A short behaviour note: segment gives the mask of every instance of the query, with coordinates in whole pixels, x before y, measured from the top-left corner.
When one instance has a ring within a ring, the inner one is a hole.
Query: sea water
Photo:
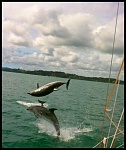
[[[56,81],[60,81],[67,82],[68,78],[63,78],[55,77],[26,74],[7,72],[2,71],[2,147],[5,148],[80,148],[93,147],[100,142],[103,121],[104,115],[104,107],[105,107],[108,83],[97,82],[71,79],[68,90],[66,88],[66,84],[62,85],[59,90],[52,93],[46,96],[42,97],[34,97],[28,94],[27,93],[37,88],[37,82],[41,86],[48,83]],[[61,134],[59,138],[56,137],[56,133],[55,129],[52,124],[40,118],[36,118],[32,112],[26,110],[28,106],[35,105],[41,105],[38,103],[38,99],[47,102],[43,105],[48,108],[56,108],[55,113],[59,121]],[[117,125],[124,103],[124,85],[119,85],[118,93],[116,102],[116,106],[114,114],[114,120]],[[107,137],[110,124],[109,118],[105,117],[104,130],[104,134],[103,136]],[[124,141],[124,137],[121,133],[116,140],[116,146],[121,145]],[[112,110],[116,95],[115,91],[109,104],[109,109]],[[124,130],[124,119],[123,119],[120,126],[121,130]],[[110,83],[109,88],[109,94],[113,86],[114,85]],[[116,128],[112,126],[111,132],[115,132]]]

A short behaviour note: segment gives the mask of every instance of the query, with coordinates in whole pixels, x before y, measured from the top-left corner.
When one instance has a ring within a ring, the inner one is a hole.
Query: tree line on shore
[[[75,74],[71,74],[63,72],[55,71],[50,71],[36,70],[32,71],[20,69],[19,68],[17,69],[10,68],[4,67],[2,67],[2,71],[13,72],[18,73],[31,74],[35,75],[50,76],[64,78],[68,78],[82,80],[93,81],[100,82],[104,82],[108,83],[109,82],[109,78],[97,77],[90,77],[80,76]],[[114,83],[116,79],[112,78],[110,78],[110,83]],[[120,80],[120,84],[124,84],[124,81]]]

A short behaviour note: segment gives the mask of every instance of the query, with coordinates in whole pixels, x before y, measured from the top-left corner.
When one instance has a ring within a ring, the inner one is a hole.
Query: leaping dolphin
[[[38,82],[37,85],[37,89],[32,91],[26,94],[29,94],[33,96],[39,97],[47,95],[53,92],[53,91],[57,91],[59,89],[57,88],[64,84],[66,84],[66,88],[68,91],[68,87],[71,79],[70,78],[67,82],[57,81],[46,84],[41,87],[40,88]]]
[[[41,106],[31,106],[26,109],[34,113],[37,118],[39,117],[44,119],[52,124],[53,124],[54,128],[55,127],[57,134],[58,138],[60,135],[60,126],[57,118],[54,112],[54,111],[58,109],[54,108],[52,108],[48,109],[44,107],[43,108],[43,103],[45,103],[45,101],[42,101],[38,100],[41,104]]]

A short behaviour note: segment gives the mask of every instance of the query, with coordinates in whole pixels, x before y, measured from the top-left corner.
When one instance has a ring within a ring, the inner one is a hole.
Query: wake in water
[[[24,101],[15,101],[20,104],[28,107],[36,105],[37,106],[41,106],[41,103],[28,103]],[[45,103],[42,105],[47,108],[49,106],[47,105],[49,104]]]
[[[60,134],[59,139],[63,141],[68,141],[74,138],[75,138],[76,135],[92,131],[92,130],[91,126],[90,128],[87,128],[79,126],[79,127],[64,128],[60,128]],[[55,129],[53,125],[44,120],[39,118],[38,120],[37,118],[37,122],[34,123],[35,126],[39,128],[38,134],[39,133],[45,133],[52,136],[57,137],[57,134]],[[35,105],[41,106],[41,104],[39,103],[28,103],[24,101],[17,101],[18,104],[23,105],[29,107]],[[46,103],[43,104],[47,109],[48,105],[47,103]]]
[[[68,141],[74,138],[75,138],[76,135],[92,131],[92,128],[86,128],[78,129],[78,127],[73,127],[69,128],[60,128],[60,134],[59,139],[63,141]],[[44,120],[39,120],[39,121],[34,123],[36,127],[40,128],[39,129],[38,133],[47,133],[47,134],[52,136],[57,137],[57,135],[54,127],[46,121]]]

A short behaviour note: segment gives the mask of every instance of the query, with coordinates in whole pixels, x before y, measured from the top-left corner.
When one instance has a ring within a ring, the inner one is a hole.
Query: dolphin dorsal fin
[[[39,83],[37,83],[37,88],[39,88]]]
[[[42,107],[45,102],[45,101],[38,100],[39,104],[40,102]]]
[[[55,108],[50,108],[49,110],[54,113],[55,110],[58,110]]]

